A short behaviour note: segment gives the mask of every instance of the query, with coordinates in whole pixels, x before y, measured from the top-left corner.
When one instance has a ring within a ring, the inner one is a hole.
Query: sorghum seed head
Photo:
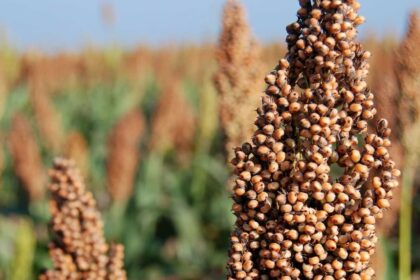
[[[245,11],[238,0],[228,0],[224,9],[222,32],[219,41],[219,46],[217,52],[217,57],[219,69],[214,78],[215,84],[220,97],[220,102],[219,111],[222,128],[226,138],[226,151],[231,157],[233,148],[250,138],[254,129],[253,123],[247,121],[254,118],[254,111],[258,104],[260,97],[258,93],[263,90],[258,88],[261,83],[258,83],[259,76],[263,73],[261,64],[259,59],[260,55],[260,48],[253,36],[247,23]],[[266,83],[270,85],[267,91],[277,95],[279,89],[275,84],[276,76],[272,73],[266,76]],[[269,114],[267,123],[271,123],[274,116]]]
[[[54,238],[51,243],[49,250],[54,269],[48,270],[38,278],[41,280],[67,279],[98,279],[102,280],[121,279],[126,279],[126,274],[123,267],[124,249],[122,245],[115,244],[110,246],[105,241],[103,230],[104,226],[92,194],[86,190],[84,183],[78,170],[70,160],[59,158],[54,161],[54,165],[50,172],[51,181],[49,187],[52,198],[50,203],[52,212],[51,229],[54,233]]]
[[[236,228],[231,235],[238,239],[232,243],[228,265],[230,278],[271,279],[370,279],[374,274],[369,262],[377,241],[375,234],[376,222],[388,207],[392,191],[398,184],[397,177],[399,173],[390,157],[390,129],[387,121],[379,120],[375,132],[367,132],[368,123],[376,114],[373,98],[366,81],[369,67],[367,60],[370,54],[354,41],[357,26],[365,20],[356,13],[360,6],[356,0],[299,0],[301,7],[298,12],[298,20],[287,27],[288,52],[275,69],[266,76],[267,89],[257,112],[256,130],[249,148],[233,160],[237,182],[233,198],[238,207]],[[254,262],[252,274],[234,263],[244,263],[244,253],[251,255]],[[342,172],[336,181],[332,175],[332,163],[338,165]],[[251,232],[258,227],[258,238],[251,240],[242,234]],[[249,176],[260,175],[259,179],[266,187],[261,189]],[[248,160],[261,168],[256,172],[251,172],[247,166]],[[256,219],[258,212],[264,213],[263,219]],[[237,244],[241,244],[241,251],[235,251]],[[362,137],[364,144],[359,143]]]

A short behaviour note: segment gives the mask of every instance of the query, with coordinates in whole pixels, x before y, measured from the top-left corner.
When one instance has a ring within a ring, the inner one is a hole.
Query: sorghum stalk
[[[5,106],[7,97],[9,92],[9,90],[6,84],[7,82],[7,81],[3,72],[4,71],[0,71],[0,118],[2,118],[5,110]]]
[[[35,254],[36,244],[36,235],[35,230],[33,225],[30,221],[23,219],[19,219],[18,221],[16,233],[14,235],[15,242],[14,243],[13,254],[13,258],[10,269],[10,273],[8,279],[12,280],[33,279],[32,270],[32,266]]]
[[[142,114],[139,110],[135,109],[125,114],[116,124],[113,129],[108,140],[107,173],[107,184],[108,190],[113,200],[125,202],[131,195],[133,190],[134,181],[140,157],[139,148],[140,142],[144,129],[144,119]]]
[[[223,16],[223,25],[217,52],[217,57],[219,69],[215,76],[215,84],[220,96],[219,107],[219,115],[225,139],[225,146],[230,159],[233,154],[233,148],[239,145],[251,137],[254,130],[254,125],[248,121],[254,116],[260,97],[260,87],[259,78],[262,73],[262,67],[260,59],[260,47],[255,40],[247,23],[244,9],[238,0],[228,0],[225,6]]]
[[[91,193],[87,191],[78,169],[77,170],[72,161],[60,158],[55,160],[53,168],[50,172],[51,181],[49,187],[52,196],[50,204],[52,217],[51,222],[51,230],[53,234],[53,239],[49,249],[53,264],[53,269],[47,271],[38,278],[43,280],[50,279],[92,279],[107,280],[126,279],[125,273],[122,264],[123,255],[122,257],[121,247],[118,247],[118,253],[115,252],[115,248],[110,250],[108,245],[105,240],[103,230],[103,223],[99,212],[96,207],[96,202]]]
[[[377,242],[376,221],[382,218],[384,210],[389,207],[393,189],[398,186],[397,178],[400,174],[388,152],[391,142],[389,138],[391,131],[386,120],[380,120],[376,127],[376,133],[368,133],[368,121],[372,120],[376,112],[373,101],[373,96],[366,84],[369,53],[354,41],[357,34],[356,27],[365,21],[357,12],[361,5],[355,0],[299,0],[298,20],[287,27],[288,52],[275,69],[266,76],[267,87],[255,123],[257,127],[251,143],[245,143],[235,150],[235,158],[231,161],[235,165],[236,183],[233,192],[233,210],[237,218],[231,241],[228,264],[228,279],[315,279],[319,280],[344,279],[372,279],[375,274],[369,263]],[[332,173],[332,166],[337,166],[341,172],[337,175]]]
[[[399,252],[399,267],[400,279],[410,279],[411,273],[411,236],[412,214],[412,205],[413,187],[416,170],[419,164],[418,158],[420,154],[420,147],[418,139],[420,136],[420,99],[418,94],[420,90],[420,54],[417,47],[420,43],[420,22],[418,14],[413,12],[410,17],[409,26],[406,36],[400,46],[398,51],[396,72],[399,85],[399,110],[398,114],[404,150],[406,156],[404,164],[404,172],[402,178],[400,223]]]

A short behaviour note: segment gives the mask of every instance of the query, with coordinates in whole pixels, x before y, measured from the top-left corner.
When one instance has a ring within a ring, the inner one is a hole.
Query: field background
[[[81,169],[89,189],[93,191],[104,220],[107,239],[125,244],[126,269],[130,279],[223,279],[230,230],[234,220],[230,210],[231,203],[227,183],[229,172],[218,113],[218,95],[214,87],[213,77],[217,69],[214,44],[180,44],[157,47],[139,46],[127,49],[116,46],[100,48],[86,47],[79,51],[48,54],[35,51],[18,51],[9,43],[3,41],[0,51],[0,279],[22,280],[35,279],[42,269],[51,265],[48,255],[48,220],[47,172],[53,158],[59,155],[72,157]],[[392,37],[376,39],[372,35],[363,45],[372,52],[370,84],[377,98],[391,98],[384,88],[384,83],[393,79],[392,65],[399,39]],[[381,233],[380,258],[383,279],[397,279],[398,247],[398,225],[393,225]],[[263,45],[262,58],[261,93],[264,87],[264,76],[285,53],[285,45],[278,43]],[[420,224],[414,222],[412,248],[420,248]],[[418,222],[420,215],[420,193],[417,187],[413,220]],[[420,271],[420,250],[413,250],[413,271]],[[123,174],[135,173],[135,182],[126,182]],[[115,189],[109,186],[111,181],[120,183],[128,188]],[[381,110],[397,114],[391,102]],[[110,168],[110,162],[120,161],[120,169]],[[133,143],[126,139],[131,132],[138,136]],[[138,166],[132,158],[133,152],[139,155]],[[399,216],[390,210],[389,216]],[[135,111],[137,115],[130,118]]]

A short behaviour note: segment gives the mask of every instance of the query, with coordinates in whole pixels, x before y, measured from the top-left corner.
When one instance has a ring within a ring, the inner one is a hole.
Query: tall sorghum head
[[[41,80],[31,80],[29,85],[30,89],[31,104],[33,108],[35,115],[36,120],[42,139],[45,143],[47,148],[51,149],[52,151],[56,152],[60,151],[62,143],[63,137],[60,116],[55,109],[53,104],[49,93],[45,91],[45,86]]]
[[[13,119],[11,125],[11,129],[9,137],[9,146],[15,173],[21,182],[28,196],[32,201],[40,199],[44,194],[44,186],[45,182],[44,169],[39,149],[30,124],[26,118],[22,115],[16,114]]]
[[[374,54],[371,61],[370,73],[372,73],[369,78],[371,90],[375,93],[375,105],[378,111],[370,125],[373,131],[375,128],[376,122],[383,118],[389,120],[389,126],[393,128],[398,128],[398,120],[395,116],[398,111],[398,86],[395,74],[395,49],[396,45],[394,41],[389,39],[379,41],[373,40],[369,46]],[[390,202],[390,207],[386,218],[378,221],[376,230],[378,235],[388,238],[392,238],[397,234],[398,228],[397,224],[399,219],[401,200],[401,188],[398,188],[393,191],[393,198]],[[372,266],[375,270],[377,279],[384,279],[386,271],[385,267],[393,262],[392,258],[387,258],[384,243],[379,242],[379,246],[377,246],[375,254],[371,260]],[[394,133],[389,137],[392,141],[392,145],[389,149],[390,154],[399,170],[403,168],[404,156],[404,151],[398,133]]]
[[[107,171],[107,184],[108,190],[113,200],[118,201],[125,201],[131,196],[133,188],[134,181],[139,160],[139,149],[140,141],[144,128],[144,119],[142,113],[138,110],[135,109],[124,115],[116,124],[112,130],[108,140]]]
[[[376,127],[376,133],[367,133],[368,121],[372,120],[376,112],[373,102],[373,95],[367,86],[368,62],[370,54],[354,41],[357,34],[356,27],[365,20],[357,14],[360,4],[355,0],[299,0],[298,20],[287,27],[288,52],[275,69],[266,76],[267,88],[255,123],[257,127],[251,143],[245,143],[235,150],[235,158],[231,161],[235,165],[236,183],[233,190],[233,210],[237,218],[231,241],[228,264],[228,279],[372,279],[374,272],[370,265],[370,257],[374,252],[377,239],[375,232],[377,219],[382,218],[384,210],[389,207],[392,191],[398,184],[396,177],[400,175],[388,153],[390,131],[387,120],[380,120]]]
[[[373,119],[377,121],[384,117],[389,121],[389,126],[393,128],[398,126],[397,119],[395,116],[395,110],[398,110],[397,106],[398,84],[395,75],[395,58],[396,44],[392,42],[380,41],[374,41],[371,47],[374,54],[371,60],[370,67],[370,75],[369,80],[371,89],[375,94],[375,106],[378,112]],[[394,139],[398,136],[394,132],[391,137]],[[392,144],[395,146],[396,142]]]
[[[412,12],[409,22],[408,30],[397,52],[397,59],[396,72],[400,90],[400,94],[399,98],[400,108],[399,113],[400,127],[404,130],[410,131],[414,123],[420,122],[420,98],[419,94],[420,86],[420,53],[418,49],[420,42],[420,17],[418,13]],[[418,140],[414,138],[415,142]]]
[[[393,128],[398,128],[398,119],[395,114],[400,109],[398,108],[399,90],[397,80],[395,76],[395,44],[392,42],[375,42],[373,62],[370,69],[371,74],[371,88],[375,95],[375,104],[378,111],[374,118],[374,122],[370,123],[373,130],[376,122],[383,118],[389,120],[389,126]],[[391,208],[387,215],[387,218],[378,222],[377,232],[382,235],[389,236],[395,233],[395,225],[397,224],[400,207],[400,187],[394,191],[394,198],[391,202]],[[402,170],[404,159],[404,152],[399,133],[393,133],[390,137],[393,143],[389,151],[398,168]]]
[[[112,280],[118,280],[122,279],[122,280],[127,278],[126,273],[124,269],[124,246],[120,244],[112,244],[110,247],[109,255],[109,259],[107,267],[108,273],[107,279]]]
[[[186,98],[181,90],[178,80],[175,79],[168,83],[169,85],[162,93],[152,117],[152,121],[150,147],[153,150],[164,152],[171,149],[175,150],[180,154],[184,154],[191,151],[195,135],[196,119],[195,113],[191,105]]]
[[[260,59],[260,47],[256,42],[252,35],[246,19],[245,12],[238,0],[228,0],[224,9],[222,32],[220,37],[217,55],[219,69],[215,76],[215,84],[220,96],[219,113],[226,143],[226,149],[229,155],[233,157],[233,148],[239,145],[251,137],[254,129],[253,125],[249,120],[253,118],[261,96],[259,78],[262,73],[262,69]]]
[[[99,212],[96,206],[96,202],[91,193],[87,191],[78,170],[72,161],[64,159],[55,159],[53,168],[50,171],[50,175],[51,181],[49,185],[49,189],[51,193],[51,200],[50,205],[52,217],[51,221],[52,241],[49,249],[53,264],[53,269],[46,271],[39,279],[98,279],[107,280],[126,279],[125,273],[123,267],[123,256],[121,247],[109,247],[105,240],[103,230],[103,223]]]
[[[64,148],[66,158],[72,158],[76,162],[80,169],[83,176],[87,176],[89,172],[89,149],[87,141],[81,133],[77,131],[73,131],[67,134],[65,143]]]
[[[398,99],[400,108],[396,117],[400,120],[399,133],[404,149],[404,172],[402,177],[401,200],[401,205],[399,231],[399,279],[409,279],[411,274],[411,262],[413,207],[413,197],[416,174],[419,165],[420,143],[418,139],[420,136],[420,100],[419,96],[420,86],[420,55],[418,48],[420,41],[420,22],[419,15],[414,11],[410,17],[408,29],[407,33],[400,46],[397,53],[397,64],[395,68],[399,87],[399,92]]]
[[[31,104],[35,114],[35,117],[43,142],[47,148],[56,152],[61,151],[64,139],[60,113],[55,108],[52,98],[52,94],[69,86],[80,77],[79,70],[79,57],[69,54],[58,54],[54,56],[45,56],[34,53],[28,53],[23,56],[21,62],[21,78],[27,83],[30,95]]]

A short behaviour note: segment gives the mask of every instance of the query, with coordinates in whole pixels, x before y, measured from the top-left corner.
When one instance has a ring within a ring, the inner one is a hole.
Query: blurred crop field
[[[73,158],[82,171],[89,189],[93,192],[103,216],[107,240],[125,244],[125,265],[129,279],[224,279],[230,230],[234,224],[228,182],[230,169],[225,149],[225,141],[219,119],[219,97],[214,85],[214,76],[217,70],[216,46],[212,44],[192,45],[178,45],[154,48],[142,46],[127,50],[116,46],[100,49],[87,47],[79,52],[48,54],[37,52],[19,52],[4,41],[0,48],[0,279],[22,280],[35,278],[45,268],[51,266],[48,250],[49,235],[48,226],[50,216],[47,189],[47,175],[53,159],[60,155]],[[374,54],[371,60],[370,85],[378,98],[383,98],[377,105],[383,113],[391,117],[399,112],[393,107],[392,96],[386,83],[393,83],[392,63],[399,41],[391,37],[380,39],[371,38],[364,41],[364,46]],[[379,230],[381,237],[379,259],[383,279],[397,279],[398,249],[398,207],[389,213]],[[261,58],[260,89],[264,90],[264,76],[286,52],[283,44],[263,45]],[[413,272],[420,270],[420,224],[415,222],[412,231]],[[413,206],[413,221],[418,221],[420,214],[420,192],[417,186]]]

